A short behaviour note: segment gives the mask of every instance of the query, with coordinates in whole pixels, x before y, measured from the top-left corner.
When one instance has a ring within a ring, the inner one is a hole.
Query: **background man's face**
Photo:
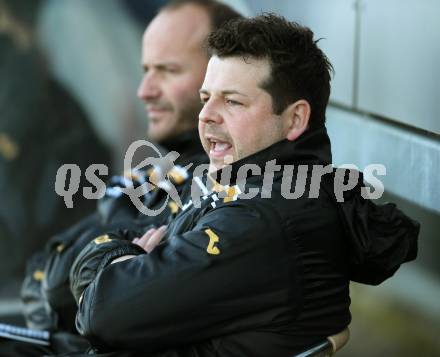
[[[204,106],[199,116],[199,133],[204,148],[210,158],[210,171],[214,171],[225,166],[225,160],[229,161],[228,156],[232,157],[232,161],[236,161],[261,150],[285,138],[287,134],[286,121],[273,113],[271,96],[259,86],[270,74],[270,66],[267,60],[259,60],[248,58],[246,62],[240,57],[220,58],[214,55],[209,62],[204,82],[200,91],[200,96]]]
[[[198,114],[201,107],[198,91],[203,80],[208,59],[202,47],[203,42],[210,31],[210,19],[204,9],[194,5],[185,5],[180,8],[162,11],[151,23],[144,34],[143,40],[142,63],[145,72],[138,89],[138,97],[144,101],[149,120],[149,137],[157,142],[161,142],[192,128],[196,127]]]

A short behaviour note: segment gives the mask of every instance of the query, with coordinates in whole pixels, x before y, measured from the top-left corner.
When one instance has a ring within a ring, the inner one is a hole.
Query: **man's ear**
[[[307,129],[309,122],[311,112],[311,108],[309,103],[305,99],[300,99],[286,108],[282,114],[282,117],[285,121],[287,125],[287,131],[286,138],[291,141],[295,140]]]

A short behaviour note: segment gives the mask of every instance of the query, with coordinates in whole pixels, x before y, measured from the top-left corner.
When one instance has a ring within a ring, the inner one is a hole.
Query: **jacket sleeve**
[[[248,329],[265,326],[263,321],[275,322],[282,317],[290,314],[280,313],[280,306],[287,306],[289,271],[279,217],[272,210],[235,201],[220,205],[203,216],[192,230],[171,236],[148,255],[140,255],[129,260],[110,265],[105,253],[101,257],[92,249],[86,254],[82,253],[71,270],[72,287],[78,282],[88,280],[79,291],[84,290],[76,320],[78,330],[96,346],[103,348],[140,349],[145,353]],[[83,268],[94,261],[94,267],[88,272]]]
[[[53,330],[61,328],[66,329],[70,329],[63,325],[59,316],[53,310],[47,295],[45,293],[44,286],[50,276],[46,270],[48,263],[53,255],[70,245],[71,241],[88,227],[96,221],[96,215],[90,215],[69,229],[60,234],[53,236],[46,244],[43,250],[33,255],[27,264],[26,275],[21,288],[21,296],[26,324],[29,328],[40,329]],[[65,299],[57,298],[58,303],[64,305]],[[76,305],[75,309],[72,315],[76,312]]]
[[[45,300],[41,288],[41,283],[44,276],[44,267],[47,257],[47,253],[43,250],[34,254],[27,263],[26,270],[26,274],[21,287],[20,294],[22,302],[24,317],[28,328],[43,330],[48,329],[53,329],[55,326],[54,320],[48,312],[45,305]]]

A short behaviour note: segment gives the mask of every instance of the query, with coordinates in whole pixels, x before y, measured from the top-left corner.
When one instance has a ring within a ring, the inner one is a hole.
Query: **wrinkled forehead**
[[[268,59],[243,58],[242,56],[220,57],[214,55],[210,58],[203,86],[207,91],[220,91],[226,89],[224,88],[251,91],[257,91],[261,89],[261,85],[270,77],[270,67]]]
[[[202,46],[210,31],[210,20],[208,14],[203,8],[193,5],[185,5],[176,9],[166,9],[161,12],[155,17],[146,30],[143,37],[143,54],[153,54],[158,56],[171,55],[177,55],[189,52],[199,51],[203,51]]]

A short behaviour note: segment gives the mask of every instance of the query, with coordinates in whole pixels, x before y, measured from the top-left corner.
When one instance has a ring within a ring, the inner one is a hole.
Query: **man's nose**
[[[148,73],[145,73],[139,85],[137,93],[138,98],[145,101],[157,99],[160,95],[160,88],[152,76]]]
[[[199,120],[205,123],[215,123],[220,124],[223,120],[218,108],[218,104],[213,99],[209,99],[204,105],[202,109],[199,114]]]

